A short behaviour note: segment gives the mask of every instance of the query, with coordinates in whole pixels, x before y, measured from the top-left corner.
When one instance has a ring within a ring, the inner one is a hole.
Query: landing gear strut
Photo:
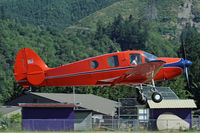
[[[152,89],[151,87],[152,94],[151,99],[156,103],[157,103],[161,102],[163,98],[161,94],[160,93],[156,91],[155,86],[154,80],[152,78]],[[147,103],[147,97],[144,95],[143,90],[142,84],[139,84],[141,85],[137,87],[137,91],[138,95],[137,99],[138,103],[142,104],[143,105]]]
[[[138,103],[143,105],[147,103],[147,98],[143,93],[143,88],[141,83],[139,88],[138,86],[138,90],[137,91],[138,95],[137,99]]]
[[[154,79],[152,79],[152,87],[151,91],[153,92],[151,97],[154,102],[157,103],[161,102],[163,98],[160,93],[156,91],[155,86]]]

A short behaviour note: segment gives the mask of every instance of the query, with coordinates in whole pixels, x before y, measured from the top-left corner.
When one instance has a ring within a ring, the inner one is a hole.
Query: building
[[[196,103],[195,105],[194,100],[188,99],[190,100],[183,100],[180,99],[176,100],[163,100],[163,101],[159,103],[155,103],[151,100],[148,100],[149,114],[149,120],[153,120],[150,123],[153,127],[159,130],[171,130],[178,129],[176,130],[183,129],[191,129],[192,127],[192,109],[195,108],[196,108]]]
[[[0,109],[0,111],[4,117],[10,117],[11,115],[21,113],[21,107],[15,106],[1,106]]]
[[[22,107],[22,130],[41,131],[73,131],[74,129],[74,109],[75,105],[73,104],[69,104],[53,103],[55,104],[49,103],[51,104],[45,103],[41,104],[35,103],[34,104],[30,103],[20,103],[19,106]]]
[[[117,105],[118,105],[116,101],[111,100],[98,96],[96,96],[92,94],[75,94],[57,93],[39,93],[27,92],[27,93],[11,101],[6,103],[6,105],[17,106],[18,106],[19,103],[75,103],[77,106],[75,110],[82,110],[86,109],[87,110],[91,110],[96,114],[101,114],[110,116],[114,116],[115,114]]]
[[[159,87],[155,88],[163,95],[163,101],[160,103],[155,103],[150,100],[151,94],[149,87],[144,87],[144,92],[148,99],[148,105],[139,105],[135,98],[122,98],[118,100],[118,102],[97,96],[90,94],[76,94],[54,93],[38,93],[28,92],[12,101],[9,102],[5,105],[16,106],[20,103],[53,103],[68,104],[72,103],[76,105],[73,109],[74,113],[74,130],[87,130],[103,128],[107,129],[126,130],[138,130],[138,128],[148,128],[152,129],[165,130],[172,129],[169,125],[176,125],[167,118],[172,118],[178,120],[176,128],[177,129],[189,127],[185,129],[188,129],[192,127],[192,116],[191,112],[193,108],[197,108],[193,100],[179,100],[175,93],[168,87]],[[161,123],[168,126],[167,127],[156,123]]]
[[[97,96],[90,94],[75,94],[55,93],[39,93],[27,92],[27,93],[7,103],[6,104],[6,105],[11,106],[18,106],[19,103],[74,103],[77,105],[74,109],[74,130],[90,130],[93,128],[92,124],[98,126],[103,122],[105,117],[110,119],[114,117],[116,112],[117,108],[118,105],[116,101],[111,100]],[[92,122],[96,122],[96,124],[94,123]]]
[[[163,101],[160,103],[154,103],[151,99],[152,92],[151,91],[151,87],[146,86],[148,87],[143,87],[143,91],[144,93],[147,97],[148,101],[147,105],[140,105],[136,102],[136,98],[123,98],[119,100],[120,106],[119,116],[120,120],[120,124],[119,128],[122,124],[124,127],[126,121],[130,122],[125,126],[131,125],[133,131],[134,130],[138,130],[138,128],[142,129],[159,130],[184,129],[188,129],[192,128],[192,109],[196,108],[196,106],[194,102],[194,100],[179,100],[178,96],[168,87],[156,87],[156,89],[163,97]]]

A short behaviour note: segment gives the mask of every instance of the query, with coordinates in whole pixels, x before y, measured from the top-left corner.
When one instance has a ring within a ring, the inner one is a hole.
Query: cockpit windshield
[[[145,62],[149,62],[155,60],[157,60],[158,57],[149,53],[144,51],[143,54],[145,57]]]

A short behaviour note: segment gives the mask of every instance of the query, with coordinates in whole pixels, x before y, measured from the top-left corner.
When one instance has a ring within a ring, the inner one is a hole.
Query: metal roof
[[[19,106],[22,107],[54,107],[52,108],[59,107],[68,107],[72,108],[76,106],[75,104],[71,104],[59,103],[19,103]]]
[[[167,108],[197,108],[196,104],[195,104],[194,100],[190,99],[185,100],[181,99],[176,100],[178,99],[174,100],[163,100],[159,103],[156,103],[151,100],[148,100],[148,104],[150,109],[154,109]]]
[[[21,110],[21,108],[17,106],[1,106],[0,109],[0,111],[3,115],[8,114],[12,112],[14,112],[18,110]]]
[[[114,115],[115,111],[116,111],[117,103],[116,101],[111,100],[97,96],[90,94],[75,94],[57,93],[31,93],[38,96],[43,97],[57,101],[61,103],[74,103],[83,108],[89,109],[94,111],[97,112],[108,115]]]
[[[170,87],[156,87],[156,89],[163,97],[163,99],[179,99],[177,95],[172,91]],[[143,90],[144,94],[146,95],[148,100],[151,100],[152,93],[151,88],[153,87],[145,86],[144,85]]]

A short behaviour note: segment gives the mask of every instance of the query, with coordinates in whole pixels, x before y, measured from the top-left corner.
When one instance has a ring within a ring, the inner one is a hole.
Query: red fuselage
[[[186,64],[184,60],[180,58],[173,58],[159,57],[159,58],[148,53],[143,51],[128,51],[112,53],[99,56],[79,61],[70,64],[64,65],[54,68],[49,68],[41,61],[35,61],[40,60],[38,56],[37,58],[34,57],[36,53],[30,49],[24,49],[24,53],[23,51],[17,56],[15,64],[15,68],[14,72],[15,72],[16,81],[20,84],[25,87],[32,86],[89,86],[102,85],[97,83],[97,81],[109,81],[118,77],[119,77],[139,64],[150,62],[152,60],[161,60],[167,62],[159,71],[154,78],[155,81],[169,80],[178,76],[182,74]],[[145,81],[140,80],[140,78],[135,79],[127,79],[117,84],[120,85],[128,85],[132,84],[145,83]],[[136,63],[132,63],[134,58],[138,58],[137,59]],[[20,60],[23,58],[23,61]],[[144,71],[145,74],[145,68]]]

